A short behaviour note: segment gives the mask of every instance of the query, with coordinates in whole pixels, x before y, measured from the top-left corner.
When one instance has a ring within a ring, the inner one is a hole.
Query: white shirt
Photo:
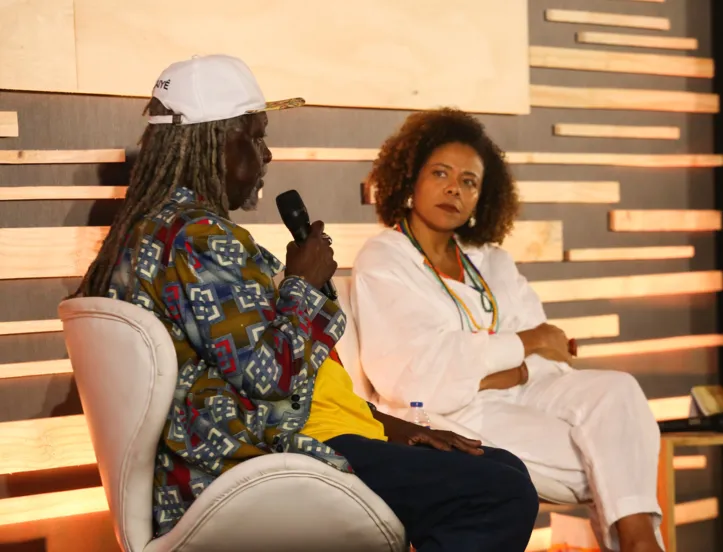
[[[404,234],[388,229],[366,242],[355,262],[352,277],[352,307],[359,333],[361,365],[379,397],[378,404],[388,411],[406,408],[413,401],[422,401],[429,411],[445,415],[454,412],[470,403],[478,392],[480,381],[488,375],[519,366],[526,361],[531,379],[543,373],[560,372],[571,369],[565,364],[552,362],[535,355],[524,359],[524,348],[517,332],[532,329],[547,320],[538,296],[519,272],[511,256],[501,248],[488,245],[481,248],[462,248],[490,287],[497,302],[499,315],[499,329],[493,336],[484,330],[474,333],[462,325],[456,304],[424,262],[424,258]],[[492,314],[484,311],[479,291],[464,283],[445,278],[445,283],[464,301],[476,321],[486,328],[490,327]]]

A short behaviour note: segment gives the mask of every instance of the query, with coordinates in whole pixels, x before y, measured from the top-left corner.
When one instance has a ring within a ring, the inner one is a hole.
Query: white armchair
[[[236,552],[240,550],[272,552],[294,550],[322,552],[402,552],[405,548],[404,528],[389,507],[355,476],[342,473],[314,459],[296,454],[273,454],[245,462],[221,476],[195,501],[175,528],[163,537],[152,540],[152,486],[155,452],[171,402],[177,379],[177,361],[171,340],[164,327],[153,314],[129,303],[103,298],[81,298],[64,301],[59,308],[67,346],[119,544],[125,552]]]

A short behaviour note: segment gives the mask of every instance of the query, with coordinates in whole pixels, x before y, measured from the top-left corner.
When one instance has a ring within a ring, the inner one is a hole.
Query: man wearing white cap
[[[147,111],[150,116],[124,204],[76,295],[107,296],[134,303],[155,313],[171,334],[178,358],[179,372],[177,387],[158,450],[154,486],[155,535],[167,533],[204,489],[219,475],[246,460],[276,452],[306,453],[340,470],[355,473],[392,508],[406,528],[410,540],[420,552],[489,550],[524,551],[538,510],[537,497],[524,465],[510,453],[497,449],[482,449],[479,443],[452,433],[426,429],[377,412],[353,392],[351,382],[333,348],[343,333],[347,318],[337,305],[318,290],[334,275],[336,264],[321,222],[314,222],[309,238],[301,245],[289,244],[285,267],[229,217],[229,211],[254,209],[271,154],[265,143],[266,111],[303,105],[301,98],[267,104],[251,70],[240,60],[226,56],[207,56],[173,64],[157,80]],[[282,271],[285,276],[277,288],[273,278]]]

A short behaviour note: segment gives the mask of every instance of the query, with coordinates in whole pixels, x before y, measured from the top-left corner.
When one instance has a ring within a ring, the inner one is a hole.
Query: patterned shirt
[[[327,357],[337,358],[333,348],[344,332],[347,318],[337,305],[299,277],[288,277],[277,288],[273,279],[284,267],[270,252],[255,243],[248,231],[202,207],[190,190],[181,187],[157,216],[139,221],[129,235],[113,273],[108,296],[133,303],[153,312],[167,328],[177,353],[179,371],[175,393],[158,448],[154,482],[153,505],[156,537],[166,533],[174,526],[197,496],[225,471],[250,458],[276,452],[306,453],[343,471],[352,472],[348,462],[326,445],[299,432],[308,419],[316,372]]]

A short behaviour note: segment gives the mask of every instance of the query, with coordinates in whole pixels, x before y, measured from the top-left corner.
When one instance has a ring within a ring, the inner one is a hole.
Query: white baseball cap
[[[240,59],[224,55],[210,55],[208,56],[195,56],[189,60],[174,63],[162,72],[155,85],[152,95],[176,115],[150,116],[147,121],[151,124],[194,124],[229,119],[246,114],[303,106],[305,102],[302,98],[297,98],[273,102],[267,102],[250,68]]]

